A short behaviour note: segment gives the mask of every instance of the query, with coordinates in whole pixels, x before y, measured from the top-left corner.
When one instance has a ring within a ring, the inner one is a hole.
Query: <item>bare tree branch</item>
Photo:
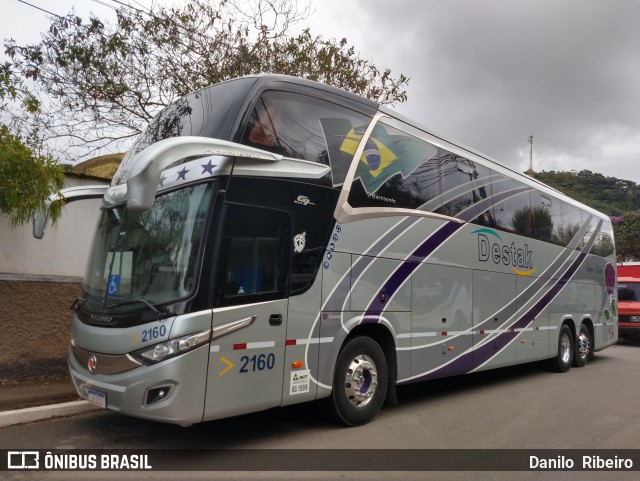
[[[408,78],[402,75],[394,79],[388,69],[380,70],[370,61],[361,59],[347,42],[322,39],[306,30],[295,36],[288,34],[291,26],[312,15],[309,2],[300,3],[295,0],[255,0],[251,2],[191,0],[179,8],[154,5],[148,10],[122,7],[117,12],[117,22],[112,26],[93,16],[85,21],[73,14],[52,19],[49,31],[43,34],[41,42],[33,45],[20,45],[11,39],[4,46],[13,61],[0,72],[0,101],[14,105],[3,113],[9,116],[8,124],[27,132],[35,132],[50,151],[63,160],[72,161],[96,152],[125,147],[163,107],[192,91],[238,76],[267,72],[300,76],[340,87],[384,103],[403,102]],[[8,92],[2,96],[2,74],[33,84],[32,92],[17,100]]]

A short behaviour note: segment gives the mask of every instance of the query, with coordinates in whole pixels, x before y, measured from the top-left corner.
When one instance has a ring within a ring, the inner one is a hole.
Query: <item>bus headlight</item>
[[[139,361],[147,365],[154,364],[164,360],[187,352],[209,342],[211,337],[211,330],[209,329],[204,331],[159,343],[131,353],[130,355]]]

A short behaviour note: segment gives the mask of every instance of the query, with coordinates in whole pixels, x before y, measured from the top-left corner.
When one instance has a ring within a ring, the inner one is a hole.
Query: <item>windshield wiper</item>
[[[141,303],[145,305],[157,314],[157,319],[159,319],[173,315],[167,308],[155,306],[148,301],[142,298],[134,298],[128,300],[122,301],[114,304],[108,305],[104,308],[105,312],[113,308],[119,307],[125,305],[137,303]]]
[[[70,307],[71,310],[76,311],[83,306],[86,301],[86,299],[78,297],[77,297]]]

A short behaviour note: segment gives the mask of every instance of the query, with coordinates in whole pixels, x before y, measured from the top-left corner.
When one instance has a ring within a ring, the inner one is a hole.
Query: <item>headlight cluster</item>
[[[187,352],[209,342],[211,337],[211,330],[209,329],[204,331],[159,343],[131,353],[134,358],[147,365],[154,364],[167,359]]]

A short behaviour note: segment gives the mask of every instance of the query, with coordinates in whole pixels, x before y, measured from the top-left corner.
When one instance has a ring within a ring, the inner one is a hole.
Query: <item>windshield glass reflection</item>
[[[204,234],[204,230],[213,184],[209,183],[190,187],[159,196],[150,210],[140,213],[127,211],[125,206],[104,210],[98,224],[83,285],[88,310],[119,312],[139,309],[185,297],[193,291],[196,281],[198,258]]]

